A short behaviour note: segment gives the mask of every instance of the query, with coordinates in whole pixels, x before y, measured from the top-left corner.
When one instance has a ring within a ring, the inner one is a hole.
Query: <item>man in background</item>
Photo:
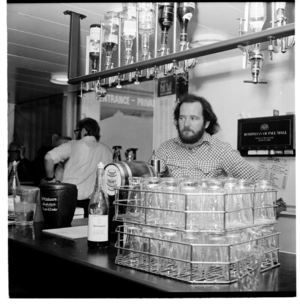
[[[45,181],[49,183],[56,183],[55,172],[55,165],[61,162],[65,162],[63,177],[61,182],[66,183],[75,184],[78,190],[77,207],[81,207],[84,208],[84,217],[88,217],[88,206],[91,194],[92,194],[96,179],[97,163],[102,162],[105,166],[112,161],[112,153],[107,146],[99,142],[100,138],[100,128],[97,122],[91,118],[84,118],[78,122],[75,132],[76,140],[72,140],[59,146],[48,152],[45,156],[44,160],[46,175]]]

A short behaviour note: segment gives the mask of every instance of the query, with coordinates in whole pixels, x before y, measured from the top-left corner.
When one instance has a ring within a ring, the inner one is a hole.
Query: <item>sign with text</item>
[[[99,99],[102,103],[106,103],[112,106],[129,108],[142,110],[153,111],[154,102],[153,98],[147,97],[140,97],[136,95],[127,95],[123,93],[124,94],[113,94],[109,93],[104,97]]]
[[[268,150],[273,149],[294,149],[294,115],[284,115],[282,116],[260,117],[261,118],[242,119],[238,120],[238,150],[255,150],[264,149]]]
[[[158,97],[161,97],[175,94],[175,91],[176,79],[173,75],[162,78],[159,78],[158,81]]]

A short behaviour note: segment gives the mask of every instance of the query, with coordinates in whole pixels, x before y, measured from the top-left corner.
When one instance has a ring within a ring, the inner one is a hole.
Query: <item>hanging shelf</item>
[[[174,61],[178,62],[192,58],[196,58],[208,55],[235,49],[240,45],[246,47],[246,46],[267,41],[272,37],[272,39],[276,39],[295,35],[295,22],[281,27],[267,29],[258,33],[248,34],[223,41],[175,53],[139,62],[91,74],[82,76],[73,76],[77,74],[78,52],[74,52],[74,48],[79,46],[79,34],[80,28],[77,26],[72,26],[73,23],[78,24],[79,20],[86,16],[84,16],[70,11],[64,13],[71,15],[70,28],[69,64],[68,68],[69,84],[74,85],[107,78],[124,74],[131,72],[140,71],[149,68],[158,67],[165,64],[173,63]]]

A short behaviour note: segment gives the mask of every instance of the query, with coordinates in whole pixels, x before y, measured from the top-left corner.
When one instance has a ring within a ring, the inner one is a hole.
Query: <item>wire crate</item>
[[[278,258],[279,244],[279,233],[274,230],[274,224],[276,220],[276,190],[242,192],[233,194],[223,193],[171,193],[180,202],[179,208],[175,209],[160,207],[149,207],[145,202],[146,196],[155,193],[152,191],[131,189],[127,186],[116,189],[115,211],[114,220],[123,224],[117,227],[118,239],[116,243],[117,255],[115,260],[116,264],[190,283],[199,284],[227,284],[235,282],[242,277],[249,276],[258,271],[263,272],[280,265]],[[220,208],[216,210],[195,210],[189,206],[190,202],[196,199],[198,206],[204,201],[211,197],[218,198]],[[231,215],[243,211],[248,212],[250,221],[241,223],[237,226],[229,225]],[[244,195],[248,201],[247,207],[232,210],[228,206],[228,202],[240,195]],[[256,207],[256,195],[271,195],[275,201],[269,206]],[[263,220],[255,216],[260,212],[267,214],[269,209],[271,215]],[[170,192],[155,191],[163,201],[165,195],[170,195]],[[149,221],[149,212],[155,212],[157,222]],[[127,209],[130,203],[138,211],[131,215]],[[218,218],[218,225],[208,227],[209,221]],[[258,266],[256,250],[260,250],[260,261]],[[138,193],[139,199],[132,200],[132,193]],[[176,218],[175,225],[170,225],[169,218]],[[206,219],[204,227],[197,224]]]

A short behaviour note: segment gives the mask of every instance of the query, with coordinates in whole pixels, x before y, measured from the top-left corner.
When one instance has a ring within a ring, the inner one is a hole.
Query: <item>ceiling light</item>
[[[51,77],[50,82],[55,84],[62,85],[68,85],[68,78],[67,74],[63,73],[54,73],[56,74],[52,74]]]

